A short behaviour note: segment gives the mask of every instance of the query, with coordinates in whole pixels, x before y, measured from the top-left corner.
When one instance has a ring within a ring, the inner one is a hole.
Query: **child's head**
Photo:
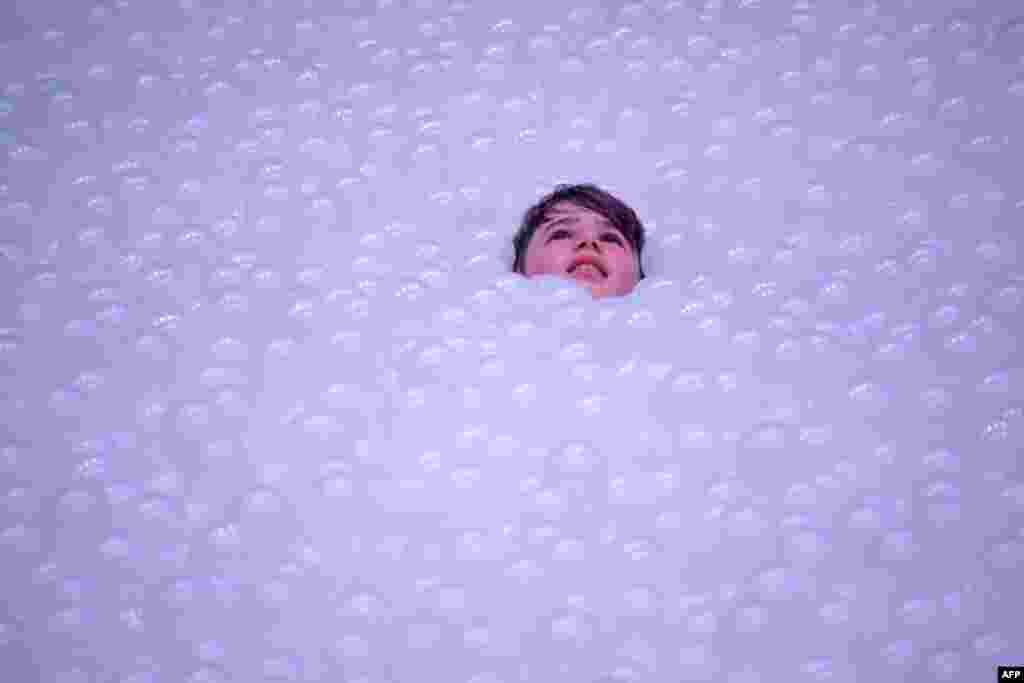
[[[522,222],[514,238],[515,259],[512,270],[528,277],[545,274],[572,278],[586,283],[594,297],[621,296],[629,293],[644,276],[641,259],[645,236],[643,227],[635,212],[620,200],[591,184],[560,185],[525,212]],[[581,262],[591,262],[595,268],[577,267]]]

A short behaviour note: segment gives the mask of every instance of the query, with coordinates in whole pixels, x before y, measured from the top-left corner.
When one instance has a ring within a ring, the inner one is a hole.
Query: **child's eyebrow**
[[[569,216],[562,216],[548,222],[543,229],[544,233],[548,231],[554,226],[567,223],[578,223],[580,219],[575,216],[567,215]],[[602,217],[598,221],[607,227],[621,233],[622,232],[607,219]]]

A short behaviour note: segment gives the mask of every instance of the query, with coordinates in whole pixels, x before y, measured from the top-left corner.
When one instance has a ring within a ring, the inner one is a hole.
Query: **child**
[[[514,238],[515,258],[512,270],[528,277],[547,274],[571,278],[586,285],[594,298],[628,295],[644,276],[641,259],[645,236],[643,227],[634,211],[620,200],[591,184],[559,186],[526,211],[521,225]]]

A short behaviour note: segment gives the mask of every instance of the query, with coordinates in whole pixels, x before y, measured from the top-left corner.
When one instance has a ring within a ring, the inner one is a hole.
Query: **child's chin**
[[[593,291],[603,287],[604,279],[598,279],[583,275],[576,275],[571,273],[567,273],[562,276],[577,283],[581,286],[585,287]]]
[[[577,271],[574,273],[567,273],[566,276],[582,283],[590,285],[600,285],[606,282],[607,278],[594,274],[590,274]]]

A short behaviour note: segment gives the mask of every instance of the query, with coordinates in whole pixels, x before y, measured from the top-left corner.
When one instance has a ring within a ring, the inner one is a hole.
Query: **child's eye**
[[[622,242],[621,238],[615,233],[607,233],[603,235],[604,239],[611,241],[621,246]],[[563,229],[559,229],[552,232],[548,241],[558,238],[561,236],[568,236],[569,232]]]

